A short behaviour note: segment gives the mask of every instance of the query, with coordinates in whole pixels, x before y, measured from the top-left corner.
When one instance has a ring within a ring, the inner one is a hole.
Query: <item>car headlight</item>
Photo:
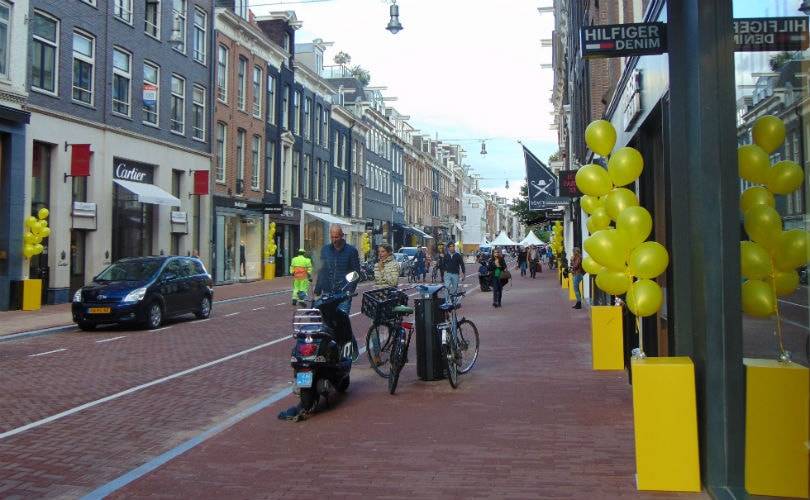
[[[72,301],[77,303],[80,302],[81,302],[81,294],[82,290],[80,287],[75,293]]]
[[[124,298],[122,302],[127,302],[132,303],[141,301],[145,296],[147,289],[146,287],[141,287],[131,292]]]

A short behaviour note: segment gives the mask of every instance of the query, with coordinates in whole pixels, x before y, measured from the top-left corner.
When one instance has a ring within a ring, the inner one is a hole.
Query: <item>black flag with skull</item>
[[[543,210],[551,208],[558,204],[557,189],[558,180],[550,169],[524,146],[523,147],[525,159],[528,196],[528,206],[529,210]]]

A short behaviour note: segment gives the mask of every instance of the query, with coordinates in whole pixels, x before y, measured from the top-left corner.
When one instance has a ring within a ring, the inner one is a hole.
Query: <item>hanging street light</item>
[[[481,145],[481,149],[480,154],[483,156],[487,155],[489,153],[487,153],[485,141],[482,141]]]
[[[390,20],[386,29],[395,35],[404,28],[403,27],[399,20],[399,8],[397,4],[396,5],[396,0],[392,0],[392,4],[390,7]]]

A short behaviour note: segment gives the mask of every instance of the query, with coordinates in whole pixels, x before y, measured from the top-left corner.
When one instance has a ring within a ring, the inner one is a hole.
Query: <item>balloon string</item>
[[[782,329],[782,321],[780,313],[779,301],[776,289],[775,274],[776,276],[775,263],[771,257],[772,271],[770,275],[775,307],[776,327],[776,334],[779,352],[779,360],[785,360],[789,359],[784,347]]]

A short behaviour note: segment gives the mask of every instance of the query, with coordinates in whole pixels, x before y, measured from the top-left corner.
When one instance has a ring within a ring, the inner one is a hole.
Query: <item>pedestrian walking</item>
[[[503,285],[509,280],[509,273],[506,262],[501,249],[495,249],[489,264],[489,268],[492,279],[493,303],[493,307],[501,307]]]
[[[576,300],[576,304],[572,307],[575,309],[580,309],[583,307],[581,303],[582,299],[580,289],[581,284],[583,279],[584,271],[582,267],[582,261],[581,250],[577,247],[573,247],[573,254],[571,260],[570,273],[573,277],[572,286],[573,284]]]
[[[375,284],[382,287],[395,287],[398,283],[399,272],[398,265],[393,256],[393,248],[387,244],[382,244],[378,246],[378,261],[375,267]]]
[[[360,273],[359,255],[357,249],[345,241],[345,237],[341,225],[333,225],[330,229],[330,237],[331,243],[324,246],[321,251],[320,257],[321,267],[318,272],[318,277],[314,291],[315,295],[319,295],[323,292],[328,293],[334,293],[342,290],[346,283],[345,276],[352,271]],[[342,311],[348,314],[351,308],[352,297],[348,298],[338,306]],[[348,291],[354,292],[357,282],[348,285]]]
[[[290,272],[293,277],[292,300],[292,305],[295,306],[302,297],[307,295],[313,269],[311,259],[308,258],[304,249],[300,248],[295,256],[292,260],[290,266]]]
[[[422,247],[420,247],[417,252],[415,257],[416,267],[416,275],[419,281],[424,281],[426,275],[426,271],[425,267],[426,259],[425,253]]]
[[[529,248],[527,256],[530,275],[532,279],[536,279],[536,275],[538,271],[542,272],[539,250],[532,244]]]
[[[517,261],[521,276],[525,278],[527,274],[528,258],[528,253],[525,248],[521,247],[517,254]]]
[[[456,251],[455,243],[450,242],[447,246],[447,252],[445,266],[444,284],[448,294],[448,299],[450,294],[458,292],[459,282],[465,278],[466,271],[462,255]]]

